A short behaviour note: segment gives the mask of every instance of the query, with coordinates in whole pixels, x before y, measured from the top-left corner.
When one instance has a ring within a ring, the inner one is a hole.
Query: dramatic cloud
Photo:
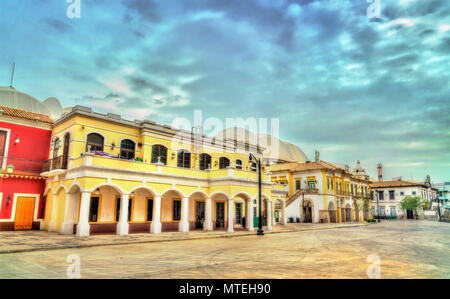
[[[436,181],[450,179],[450,86],[448,82],[450,70],[450,4],[445,1],[381,0],[381,19],[369,19],[367,15],[368,2],[364,0],[290,0],[150,0],[98,1],[82,0],[82,19],[70,19],[66,17],[67,2],[63,0],[43,0],[30,3],[23,1],[2,1],[0,5],[0,31],[2,38],[0,65],[4,85],[8,84],[10,64],[17,62],[15,87],[40,99],[55,96],[66,106],[80,104],[90,106],[101,112],[114,112],[131,119],[149,118],[162,123],[170,123],[177,117],[193,118],[193,111],[201,108],[204,117],[237,117],[275,117],[280,119],[280,137],[298,145],[312,158],[315,148],[320,149],[322,159],[353,165],[358,158],[374,177],[377,162],[385,163],[385,178],[400,176],[424,179],[427,173]]]

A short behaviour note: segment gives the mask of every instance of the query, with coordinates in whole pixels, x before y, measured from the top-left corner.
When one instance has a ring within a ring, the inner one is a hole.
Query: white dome
[[[19,91],[12,87],[4,87],[0,86],[0,106],[4,106],[23,110],[36,113],[47,115],[54,119],[59,118],[62,114],[62,107],[59,101],[55,98],[50,98],[43,102],[41,102],[35,98],[20,91]]]
[[[273,161],[284,161],[305,163],[308,159],[304,152],[297,146],[291,143],[285,142],[271,135],[257,134],[243,128],[237,127],[233,127],[222,131],[215,136],[216,139],[236,139],[239,141],[245,142],[255,146],[258,145],[266,149],[263,154],[263,157]]]

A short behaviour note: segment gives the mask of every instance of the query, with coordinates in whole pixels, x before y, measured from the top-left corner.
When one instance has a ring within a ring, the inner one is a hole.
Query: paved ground
[[[44,250],[18,253],[0,254],[0,278],[67,278],[68,256],[75,255],[81,257],[81,278],[367,278],[368,256],[380,257],[381,278],[450,278],[450,224],[425,221],[387,221],[380,224],[366,226],[321,230],[309,230],[269,234],[263,237],[253,236],[244,236],[233,238],[196,239],[177,242],[163,242],[70,249]]]
[[[146,243],[166,241],[178,241],[200,239],[223,238],[246,236],[255,234],[255,232],[249,232],[244,229],[238,229],[233,233],[228,233],[225,229],[216,231],[207,232],[199,230],[186,233],[172,232],[154,235],[147,233],[137,234],[133,234],[126,236],[119,236],[111,234],[95,235],[85,238],[81,238],[71,235],[64,235],[42,231],[8,232],[0,232],[0,254],[42,250],[102,246]],[[356,226],[369,224],[363,223],[343,223],[339,224],[299,224],[275,225],[272,231],[266,231],[267,234],[274,233],[289,232],[309,230],[319,230],[335,228]]]

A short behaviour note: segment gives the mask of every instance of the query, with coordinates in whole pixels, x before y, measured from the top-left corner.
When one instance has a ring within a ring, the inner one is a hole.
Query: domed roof
[[[308,159],[304,152],[297,146],[291,143],[283,141],[272,135],[261,134],[257,134],[243,128],[238,127],[234,127],[223,130],[214,137],[217,139],[234,139],[254,145],[258,145],[264,148],[263,157],[272,161],[300,162],[305,163]]]
[[[41,102],[35,98],[18,90],[13,87],[4,87],[0,86],[0,105],[27,111],[47,115],[53,119],[57,119],[62,115],[63,109],[59,101],[55,98],[50,98],[43,102]]]

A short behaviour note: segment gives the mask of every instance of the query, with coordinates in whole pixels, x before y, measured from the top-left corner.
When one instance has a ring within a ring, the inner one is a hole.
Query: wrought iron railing
[[[36,173],[41,173],[41,171],[43,167],[44,161],[26,159],[20,158],[16,158],[6,157],[0,156],[0,164],[1,164],[5,161],[7,166],[12,165],[14,166],[14,172],[19,171],[23,172]]]
[[[64,170],[68,168],[68,156],[59,156],[55,158],[44,162],[43,161],[42,172],[47,172],[52,170],[56,170],[60,169]]]

